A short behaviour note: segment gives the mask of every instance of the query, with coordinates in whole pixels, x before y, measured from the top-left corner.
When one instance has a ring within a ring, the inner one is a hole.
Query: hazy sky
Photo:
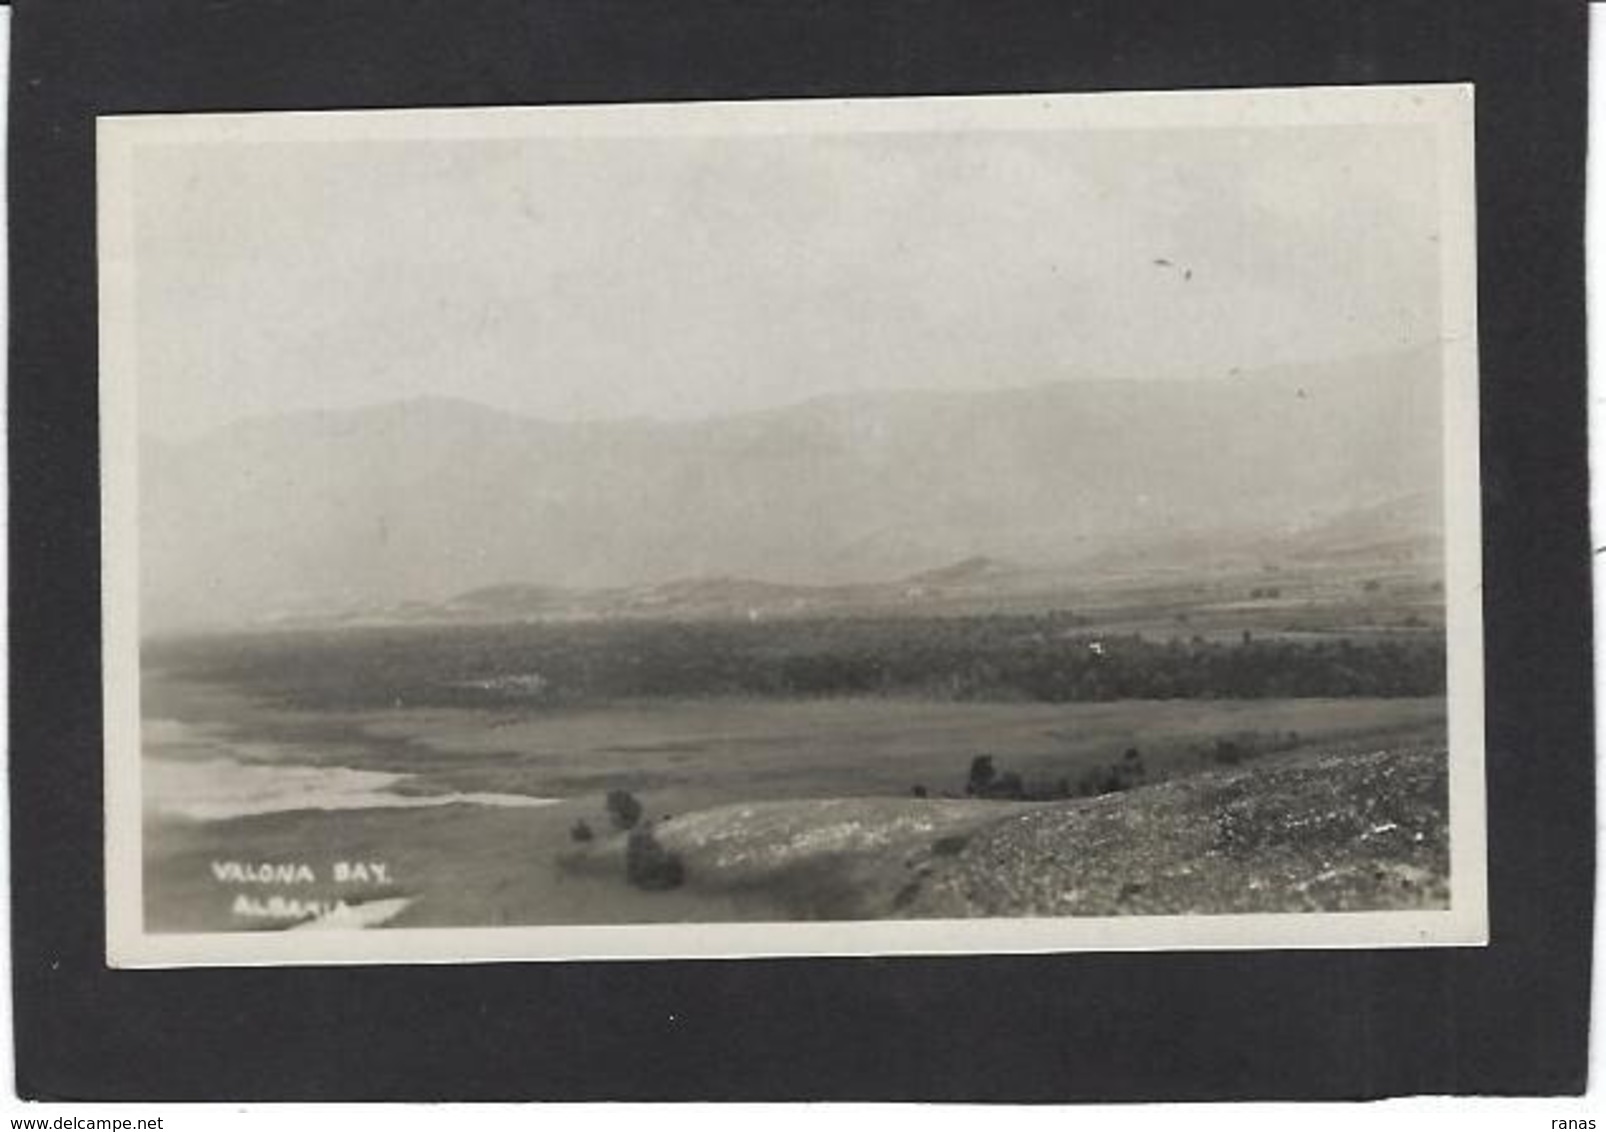
[[[1312,126],[1180,131],[1134,130],[697,137],[172,144],[143,148],[134,171],[141,426],[167,436],[193,433],[241,416],[435,394],[457,396],[541,417],[696,416],[790,403],[824,392],[905,387],[956,390],[1105,376],[1221,376],[1233,368],[1340,356],[1432,341],[1438,333],[1436,156],[1430,127]]]

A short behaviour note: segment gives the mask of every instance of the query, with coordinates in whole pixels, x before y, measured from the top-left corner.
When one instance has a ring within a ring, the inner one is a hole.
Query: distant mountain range
[[[544,422],[446,398],[249,420],[184,443],[145,438],[141,465],[142,611],[147,630],[252,622],[275,617],[413,604],[544,607],[573,600],[574,593],[658,591],[668,601],[697,602],[696,587],[718,587],[723,602],[739,586],[770,602],[787,590],[873,585],[975,585],[1037,567],[1172,555],[1179,564],[1221,553],[1298,554],[1300,545],[1355,546],[1427,539],[1437,531],[1440,465],[1438,354],[1414,351],[1198,381],[1082,381],[976,393],[901,392],[821,397],[780,409],[692,421]]]

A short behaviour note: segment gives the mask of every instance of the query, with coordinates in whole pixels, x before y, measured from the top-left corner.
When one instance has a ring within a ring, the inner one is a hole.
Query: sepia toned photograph
[[[101,118],[98,132],[108,951],[114,966],[1486,943],[1472,89],[1413,86]]]

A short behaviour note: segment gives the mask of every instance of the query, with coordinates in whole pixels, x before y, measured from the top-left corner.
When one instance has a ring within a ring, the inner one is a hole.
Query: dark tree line
[[[1241,637],[1233,640],[1097,636],[1047,614],[943,618],[818,618],[754,624],[650,622],[389,629],[200,639],[163,645],[146,659],[199,679],[220,680],[308,707],[593,703],[622,698],[738,696],[793,697],[905,695],[954,700],[1098,701],[1124,699],[1436,696],[1444,691],[1444,638],[1428,633],[1364,640]]]

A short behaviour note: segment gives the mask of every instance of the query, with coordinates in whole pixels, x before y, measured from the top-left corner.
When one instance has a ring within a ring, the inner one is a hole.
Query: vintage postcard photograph
[[[1467,85],[103,117],[98,128],[108,953],[113,966],[1477,944],[1486,943],[1473,90]]]

